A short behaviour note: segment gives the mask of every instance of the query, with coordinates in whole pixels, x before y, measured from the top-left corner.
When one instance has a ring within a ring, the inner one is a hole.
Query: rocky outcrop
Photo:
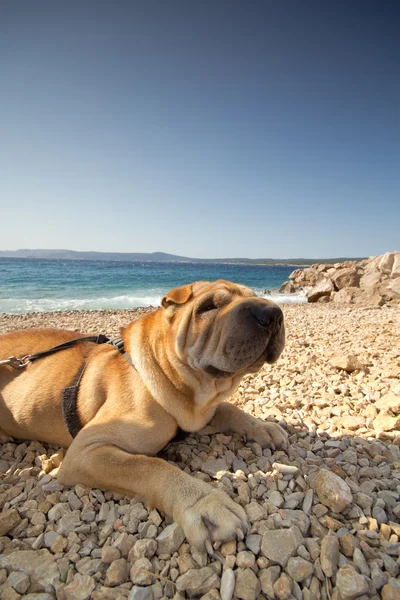
[[[400,304],[400,252],[397,251],[359,261],[346,261],[342,263],[330,264],[316,264],[304,269],[297,269],[290,274],[289,280],[281,286],[280,291],[286,293],[304,292],[307,296],[308,302],[322,302],[349,303],[381,306],[387,303],[393,305]]]

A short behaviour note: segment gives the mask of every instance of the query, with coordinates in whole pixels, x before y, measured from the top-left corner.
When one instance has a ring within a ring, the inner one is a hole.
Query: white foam
[[[264,294],[260,294],[260,297],[268,299],[278,304],[290,304],[288,303],[294,304],[305,303],[307,302],[307,298],[305,294],[286,294],[277,292],[277,293]]]
[[[91,310],[96,309],[100,310],[107,309],[121,309],[151,306],[160,306],[161,296],[139,296],[121,295],[112,297],[80,298],[59,299],[55,298],[40,298],[36,299],[20,298],[14,298],[0,299],[0,312],[14,314],[18,314],[34,312],[48,312],[72,310]]]

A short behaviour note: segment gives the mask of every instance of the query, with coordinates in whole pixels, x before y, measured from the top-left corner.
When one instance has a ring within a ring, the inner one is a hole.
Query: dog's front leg
[[[58,475],[60,482],[71,487],[79,483],[92,487],[113,490],[126,495],[138,495],[152,506],[171,516],[175,521],[181,525],[189,542],[196,547],[212,552],[212,542],[219,540],[223,541],[233,539],[236,535],[242,539],[248,528],[247,518],[243,509],[223,492],[215,489],[208,484],[185,473],[178,468],[161,459],[138,454],[132,454],[110,443],[102,445],[85,439],[84,429],[72,443],[60,468]]]
[[[215,427],[222,433],[237,433],[250,440],[258,442],[263,448],[268,447],[273,449],[287,446],[287,435],[283,428],[276,423],[263,421],[246,413],[236,406],[226,402],[222,402],[217,408],[214,415],[209,424]]]

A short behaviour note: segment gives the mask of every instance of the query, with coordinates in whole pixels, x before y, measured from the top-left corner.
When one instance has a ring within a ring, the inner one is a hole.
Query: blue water
[[[66,310],[101,309],[119,309],[143,306],[157,306],[165,293],[171,288],[197,280],[207,280],[226,279],[249,286],[261,295],[268,296],[264,289],[273,290],[272,296],[279,301],[301,301],[303,297],[279,295],[275,298],[276,291],[294,269],[290,266],[264,266],[199,263],[142,263],[134,262],[14,259],[2,258],[0,262],[0,312],[11,313],[21,313]]]

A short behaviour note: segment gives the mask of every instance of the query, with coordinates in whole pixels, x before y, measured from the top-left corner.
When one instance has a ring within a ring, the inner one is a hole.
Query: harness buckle
[[[31,362],[30,359],[30,355],[26,355],[21,358],[18,358],[14,356],[10,357],[6,360],[1,362],[0,364],[6,364],[10,366],[15,369],[19,370],[24,368]]]

